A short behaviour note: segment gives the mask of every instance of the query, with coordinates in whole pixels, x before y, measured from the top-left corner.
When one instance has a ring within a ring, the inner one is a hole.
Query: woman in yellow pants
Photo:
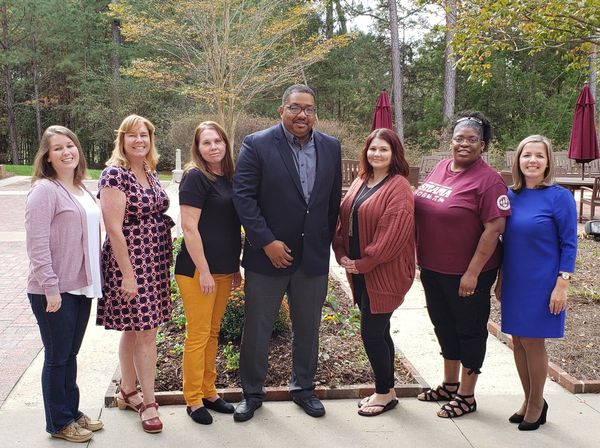
[[[183,359],[183,391],[187,406],[187,414],[198,424],[212,424],[212,417],[207,409],[225,413],[234,413],[234,407],[219,397],[215,386],[216,372],[215,362],[220,325],[232,287],[240,286],[241,278],[239,271],[239,260],[241,249],[240,223],[232,202],[232,179],[234,168],[230,143],[222,127],[214,121],[202,122],[196,129],[191,150],[191,161],[186,165],[179,191],[179,199],[184,240],[175,264],[175,275],[182,296],[186,321],[186,334]]]

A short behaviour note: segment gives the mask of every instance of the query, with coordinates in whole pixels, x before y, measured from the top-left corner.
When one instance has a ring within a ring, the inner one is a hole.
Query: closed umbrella
[[[576,105],[568,152],[568,157],[578,163],[582,163],[582,180],[585,173],[585,164],[594,160],[600,158],[595,125],[595,101],[589,87],[586,82],[578,98]]]
[[[388,95],[386,89],[383,89],[380,94],[377,101],[372,123],[371,131],[375,130],[373,129],[384,128],[393,129],[393,124],[391,108]]]

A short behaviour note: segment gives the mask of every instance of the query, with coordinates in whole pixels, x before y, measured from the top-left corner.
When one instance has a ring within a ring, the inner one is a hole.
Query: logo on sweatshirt
[[[421,185],[415,193],[416,196],[420,197],[436,202],[442,203],[446,201],[446,199],[450,197],[452,193],[452,188],[434,183],[430,181]]]
[[[506,211],[510,209],[510,204],[509,199],[507,195],[502,195],[498,197],[497,202],[497,207],[501,210]]]

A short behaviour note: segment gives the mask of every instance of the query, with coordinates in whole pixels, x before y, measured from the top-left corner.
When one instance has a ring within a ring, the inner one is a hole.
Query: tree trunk
[[[119,48],[122,42],[122,39],[120,31],[120,23],[117,19],[113,20],[111,25],[112,35],[112,44],[113,44],[111,60],[111,65],[113,73],[113,78],[117,81],[120,77],[120,67]]]
[[[34,98],[36,121],[36,125],[38,140],[40,143],[42,135],[41,112],[39,93],[38,59],[37,46],[37,41],[35,33],[32,38],[32,49],[33,53],[32,66],[32,72],[34,92]]]
[[[332,38],[333,36],[334,21],[333,20],[333,0],[326,0],[325,3],[326,8],[325,27],[325,34],[326,38]]]
[[[340,26],[340,30],[339,34],[342,35],[347,34],[347,21],[345,15],[345,13],[340,3],[340,0],[335,0],[336,11],[338,19]]]
[[[19,164],[19,158],[17,142],[16,121],[14,106],[15,102],[11,71],[6,65],[3,69],[5,88],[5,99],[8,121],[9,139],[11,154],[11,160],[12,164]]]
[[[447,148],[449,143],[450,138],[447,125],[451,120],[454,114],[456,91],[456,61],[453,49],[453,44],[456,26],[457,7],[456,0],[447,0],[445,9],[446,13],[445,67],[444,87],[443,96],[443,113],[444,129],[440,141],[440,150]]]
[[[5,88],[5,101],[8,121],[9,139],[11,154],[11,162],[14,164],[19,164],[19,157],[17,143],[16,121],[14,104],[15,105],[14,93],[12,77],[12,73],[7,61],[2,66]],[[12,45],[8,30],[8,13],[6,3],[0,6],[2,33],[2,43],[3,51],[7,52],[11,50]]]
[[[393,102],[395,125],[395,129],[403,142],[404,139],[403,119],[402,104],[403,100],[402,79],[402,72],[400,58],[398,27],[398,18],[396,0],[388,0],[390,20],[392,72],[392,90]]]
[[[589,87],[594,99],[596,99],[597,79],[596,61],[597,59],[597,48],[595,45],[593,51],[589,57],[590,71],[589,78],[588,83],[589,81]],[[598,107],[596,107],[597,112]]]

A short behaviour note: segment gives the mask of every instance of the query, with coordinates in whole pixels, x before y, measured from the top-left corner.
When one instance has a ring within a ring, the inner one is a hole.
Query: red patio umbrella
[[[596,159],[600,158],[595,125],[595,101],[589,87],[586,82],[577,100],[570,140],[568,153],[568,157],[578,163],[582,163],[582,180],[585,173],[585,164]]]
[[[388,95],[386,89],[383,89],[380,94],[377,101],[372,123],[371,132],[375,129],[382,128],[394,129],[393,124],[391,108]]]

